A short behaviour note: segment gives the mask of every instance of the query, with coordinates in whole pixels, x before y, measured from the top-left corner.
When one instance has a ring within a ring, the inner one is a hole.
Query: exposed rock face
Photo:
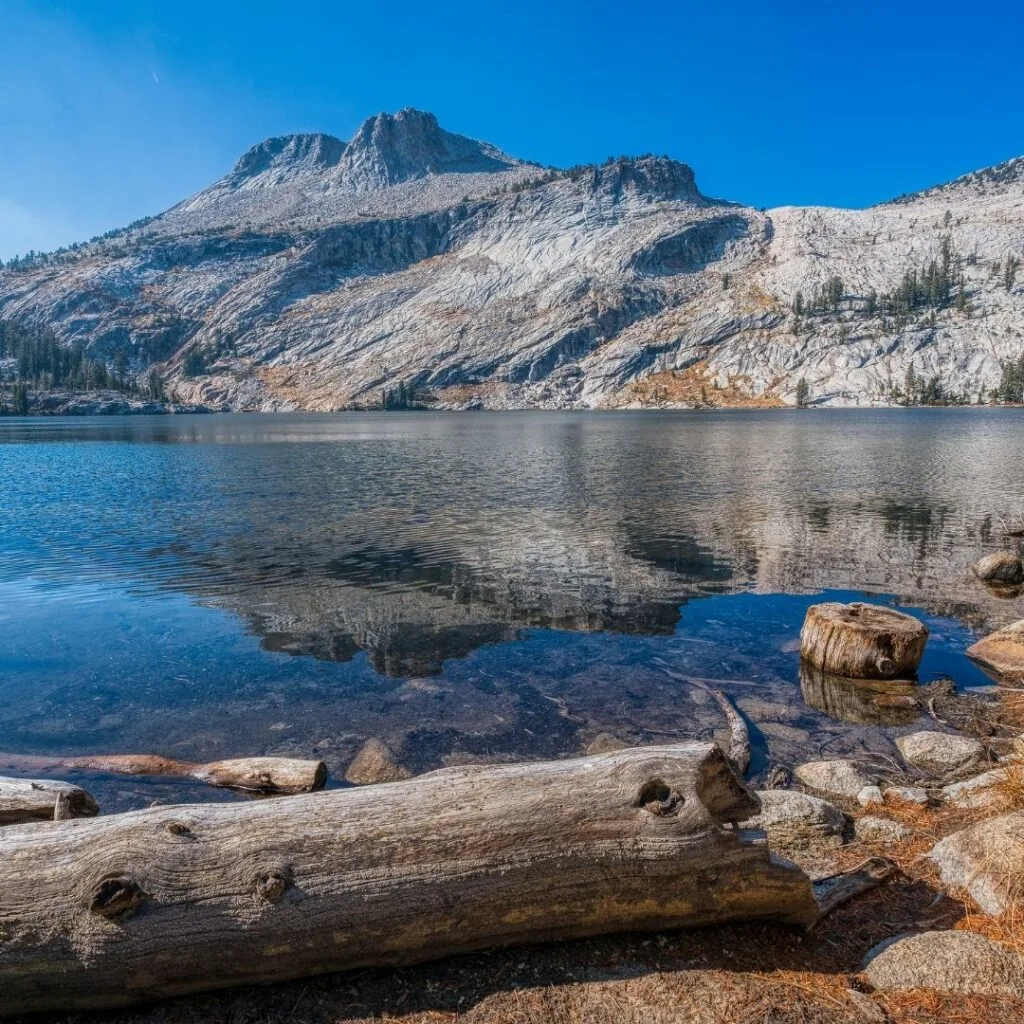
[[[969,656],[1007,681],[1024,681],[1024,620],[1021,620],[982,639],[969,648],[967,652]]]
[[[808,788],[827,795],[851,801],[856,801],[863,788],[875,785],[875,780],[867,776],[851,761],[838,759],[829,761],[811,762],[798,766],[794,772],[795,779]]]
[[[921,731],[895,739],[895,743],[906,763],[923,771],[938,775],[967,771],[981,764],[984,756],[984,748],[979,741],[965,736],[927,731]]]
[[[866,807],[881,805],[883,802],[883,795],[879,786],[875,785],[869,785],[862,788],[857,795],[857,801],[861,806]]]
[[[369,118],[348,143],[324,134],[291,135],[260,142],[222,180],[141,226],[23,269],[0,272],[0,316],[52,327],[62,339],[83,341],[90,355],[111,359],[121,350],[137,372],[156,364],[174,400],[221,408],[324,410],[380,404],[382,392],[402,386],[435,407],[610,407],[648,405],[792,404],[802,377],[815,404],[891,404],[908,371],[974,397],[999,383],[1002,361],[1019,356],[1024,280],[1006,283],[1005,260],[1024,251],[1024,161],[1014,161],[890,204],[859,211],[786,207],[766,212],[703,197],[688,166],[665,158],[621,160],[570,172],[548,171],[441,128],[431,114],[407,110]],[[964,300],[894,315],[880,311],[870,295],[896,291],[906,274],[947,259],[949,280],[963,280]],[[838,275],[843,293],[829,308],[807,309],[816,291]]]
[[[973,570],[979,579],[989,582],[1008,584],[1017,584],[1024,581],[1024,564],[1019,557],[1011,552],[1000,552],[985,556],[973,565]]]
[[[1024,812],[1015,812],[986,820],[945,838],[935,845],[929,856],[939,869],[943,883],[948,886],[965,888],[982,910],[991,915],[1001,914],[1013,903],[1024,895]]]
[[[920,806],[927,806],[929,799],[927,791],[923,787],[907,786],[895,786],[886,788],[883,793],[884,800],[889,801],[914,804]]]
[[[844,814],[836,807],[824,800],[803,793],[774,789],[757,792],[762,807],[760,814],[740,824],[740,828],[757,828],[766,831],[771,847],[783,850],[841,845],[846,822]]]
[[[980,935],[964,931],[933,931],[905,937],[878,947],[869,953],[863,970],[867,980],[874,988],[882,990],[902,990],[923,988],[956,993],[1024,998],[1024,965],[1019,954],[1009,947],[991,941]]]

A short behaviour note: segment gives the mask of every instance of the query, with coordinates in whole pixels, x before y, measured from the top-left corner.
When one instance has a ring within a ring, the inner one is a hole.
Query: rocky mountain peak
[[[344,150],[339,165],[339,178],[358,191],[379,189],[432,174],[498,172],[518,166],[519,162],[489,144],[449,132],[441,128],[433,114],[406,107],[395,115],[382,113],[365,120]]]
[[[231,184],[237,185],[255,177],[269,173],[279,181],[300,173],[316,172],[335,165],[339,162],[345,147],[344,142],[336,137],[322,133],[299,133],[269,138],[251,148],[239,159],[230,175]]]

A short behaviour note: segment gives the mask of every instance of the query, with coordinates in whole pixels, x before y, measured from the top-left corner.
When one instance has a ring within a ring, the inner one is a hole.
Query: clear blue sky
[[[623,153],[662,152],[692,164],[704,192],[763,206],[815,203],[862,206],[1024,153],[1024,7],[1019,0],[843,3],[756,0],[656,3],[561,0],[353,3],[113,0],[0,0],[0,257],[71,242],[165,208],[224,174],[247,147],[269,135],[319,129],[347,138],[366,115],[410,105],[436,112],[444,127],[493,142],[515,155],[561,166]]]

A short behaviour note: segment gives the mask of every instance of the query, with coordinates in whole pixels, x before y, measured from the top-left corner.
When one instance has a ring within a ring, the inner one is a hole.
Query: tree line
[[[81,343],[61,344],[53,332],[47,329],[27,327],[16,322],[0,320],[0,386],[10,381],[10,400],[0,390],[0,411],[24,415],[28,409],[29,389],[77,391],[87,392],[113,390],[135,397],[164,398],[159,374],[153,369],[143,383],[129,369],[125,353],[119,350],[110,366],[105,360],[90,357]]]

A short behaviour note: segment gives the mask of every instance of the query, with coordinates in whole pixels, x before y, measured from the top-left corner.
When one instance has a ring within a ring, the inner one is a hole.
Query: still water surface
[[[201,760],[258,753],[324,757],[337,779],[368,736],[382,737],[414,773],[465,760],[567,756],[604,731],[630,743],[709,736],[723,724],[700,679],[726,689],[757,725],[758,767],[860,751],[891,752],[891,737],[914,726],[917,711],[879,711],[868,697],[801,675],[795,645],[804,611],[824,594],[889,602],[920,614],[933,629],[920,681],[949,677],[962,687],[990,683],[962,654],[977,634],[1024,616],[1021,597],[990,592],[967,573],[973,559],[1007,544],[1002,530],[1024,514],[1024,413],[1012,409],[642,414],[376,414],[0,420],[0,753],[151,752]],[[96,779],[89,782],[109,810],[183,795],[162,783]]]

